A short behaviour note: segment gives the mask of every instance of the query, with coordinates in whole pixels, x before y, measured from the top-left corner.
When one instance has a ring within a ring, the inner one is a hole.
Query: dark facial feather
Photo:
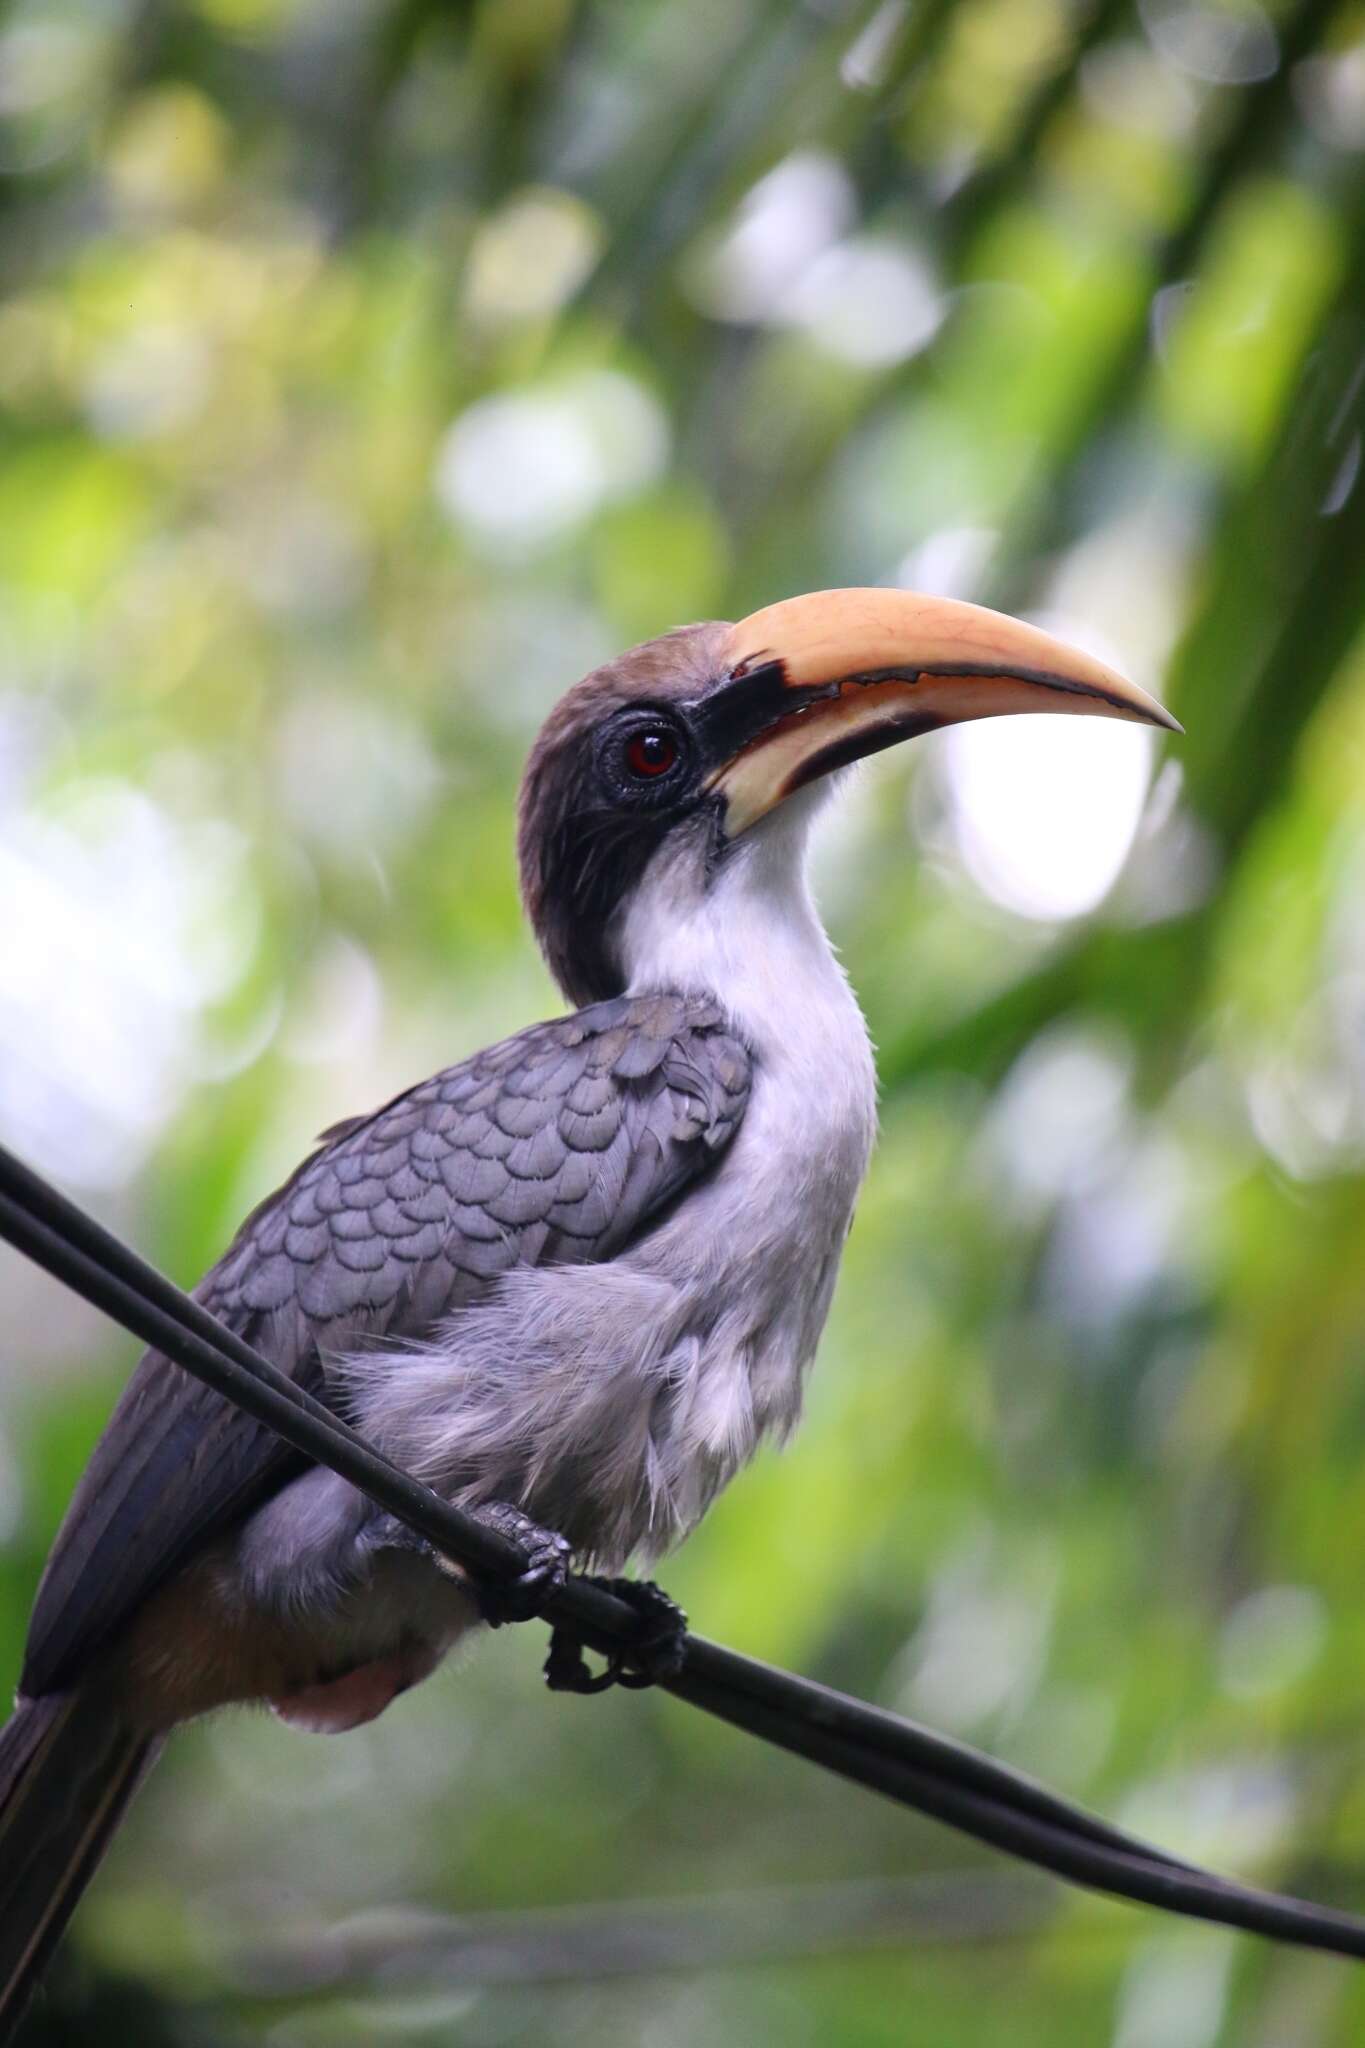
[[[686,707],[702,697],[719,676],[725,625],[711,622],[677,630],[609,662],[566,693],[551,712],[532,751],[523,780],[519,810],[519,858],[524,905],[555,979],[572,1002],[582,1005],[621,993],[624,981],[610,941],[615,913],[680,815],[666,806],[625,809],[606,803],[595,768],[596,738],[607,720],[633,704]]]

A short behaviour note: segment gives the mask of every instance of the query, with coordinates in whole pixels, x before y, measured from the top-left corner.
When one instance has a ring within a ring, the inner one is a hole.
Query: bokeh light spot
[[[1102,901],[1119,875],[1138,829],[1150,775],[1151,745],[1144,731],[1108,722],[1064,715],[983,721],[954,728],[946,735],[947,770],[956,843],[967,872],[986,895],[1022,916],[1053,922],[1082,916]]]

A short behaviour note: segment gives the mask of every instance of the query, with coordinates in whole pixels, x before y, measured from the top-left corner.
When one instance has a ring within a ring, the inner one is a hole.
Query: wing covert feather
[[[745,1113],[751,1059],[710,1000],[662,994],[615,999],[522,1032],[432,1077],[371,1115],[334,1125],[314,1154],[248,1217],[195,1296],[283,1370],[326,1399],[326,1360],[372,1337],[417,1338],[482,1295],[513,1265],[599,1261],[618,1253],[724,1152]],[[140,1361],[85,1471],[47,1564],[33,1613],[22,1690],[36,1694],[65,1684],[130,1613],[185,1558],[288,1481],[305,1463],[275,1436],[155,1352]]]

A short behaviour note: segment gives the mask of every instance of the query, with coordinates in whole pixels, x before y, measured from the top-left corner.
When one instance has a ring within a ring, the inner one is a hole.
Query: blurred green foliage
[[[8,0],[0,38],[0,1130],[188,1282],[322,1126],[556,1006],[519,916],[510,854],[516,773],[533,727],[558,690],[619,646],[692,616],[730,615],[805,586],[897,579],[1042,612],[1105,646],[1188,724],[1158,764],[1129,731],[1009,722],[884,758],[846,801],[822,848],[821,894],[881,1050],[884,1132],[799,1442],[741,1479],[666,1575],[705,1631],[949,1727],[1191,1854],[1365,1910],[1365,1395],[1365,485],[1365,19],[1358,3],[1161,0],[484,0]],[[1358,2042],[1365,1990],[1348,1967],[1049,1893],[1000,1914],[994,1860],[659,1700],[546,1698],[529,1629],[336,1744],[233,1718],[179,1740],[91,1896],[36,2040],[571,2042],[1165,2048]],[[133,1350],[10,1259],[0,1265],[0,1668],[13,1675],[40,1559]],[[596,1936],[547,1964],[543,1921],[499,1921],[525,1971],[458,1963],[350,1986],[326,1929],[356,1913],[602,1907],[678,1897],[757,1902],[775,1927],[723,1961],[679,1918],[671,1960],[619,1975]],[[844,1882],[965,1871],[952,1913],[864,1932]],[[791,1937],[827,1896],[836,1933]],[[314,1959],[291,1979],[279,1941]]]

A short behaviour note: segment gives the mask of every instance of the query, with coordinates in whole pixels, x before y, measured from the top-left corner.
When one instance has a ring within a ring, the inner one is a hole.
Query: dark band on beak
[[[865,688],[885,683],[900,683],[911,687],[931,680],[974,677],[981,674],[980,662],[937,662],[932,664],[893,666],[858,673],[831,688],[807,693],[812,696],[832,696],[849,687]],[[1035,685],[1041,689],[1090,698],[1108,705],[1121,714],[1131,715],[1132,699],[1089,679],[1079,679],[1051,670],[1012,664],[1009,670],[1010,680]],[[936,726],[952,722],[937,717],[933,722]]]
[[[753,667],[741,667],[689,710],[707,768],[717,768],[731,761],[749,745],[785,720],[799,715],[812,704],[839,696],[843,684],[838,680],[810,687],[790,684],[785,661],[776,657]]]
[[[924,736],[943,727],[946,721],[933,713],[923,713],[904,718],[895,723],[849,735],[804,758],[788,779],[782,795],[788,796],[813,782],[906,740]]]
[[[1066,645],[1036,626],[962,602],[884,588],[822,592],[777,603],[734,626],[725,638],[730,674],[694,706],[711,787],[725,798],[727,830],[739,834],[790,794],[824,775],[908,738],[963,721],[1020,712],[1086,713],[1180,730],[1154,698],[1093,656]]]
[[[910,688],[928,680],[977,675],[980,665],[967,662],[888,666],[814,686],[790,683],[785,661],[776,657],[747,670],[742,668],[692,709],[692,721],[708,765],[719,767],[786,721],[801,717],[811,706],[837,698],[844,693],[894,683]],[[942,728],[953,721],[936,711],[909,711],[876,733],[865,733],[863,742],[841,741],[810,757],[788,784],[788,793],[831,771],[894,744]],[[1130,709],[1128,701],[1093,681],[1076,679],[1050,670],[1016,667],[1011,672],[1012,679],[1055,692],[1091,698],[1122,713]]]

